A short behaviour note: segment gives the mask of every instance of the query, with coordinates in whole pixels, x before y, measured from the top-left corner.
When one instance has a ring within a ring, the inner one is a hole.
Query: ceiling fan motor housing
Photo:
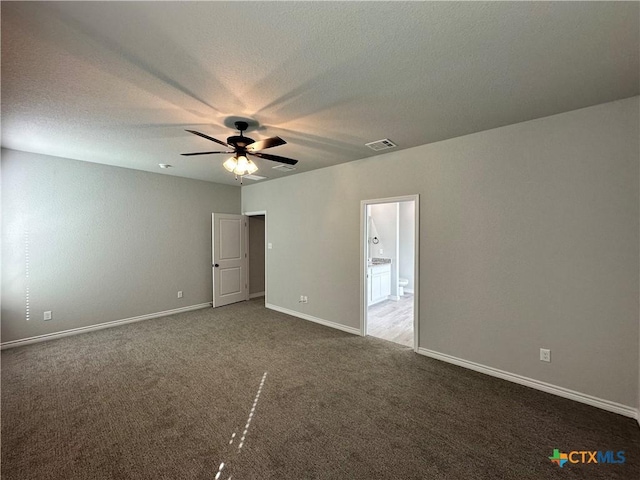
[[[238,148],[244,148],[253,143],[254,143],[254,140],[250,138],[242,136],[232,136],[227,138],[227,143],[234,146]]]
[[[243,149],[254,142],[254,140],[243,136],[242,132],[248,129],[248,123],[243,121],[236,121],[235,124],[236,128],[240,131],[240,136],[232,136],[227,138],[227,143],[241,149]],[[238,152],[239,154],[243,154],[245,152]]]

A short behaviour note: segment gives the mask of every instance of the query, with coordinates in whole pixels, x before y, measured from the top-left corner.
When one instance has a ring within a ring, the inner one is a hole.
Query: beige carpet
[[[400,479],[640,479],[640,430],[634,420],[416,355],[410,349],[383,340],[354,336],[266,309],[259,299],[222,308],[202,310],[4,351],[2,357],[2,478],[8,480],[55,479]],[[566,465],[561,469],[548,459],[554,450],[625,450],[628,462],[621,465]]]

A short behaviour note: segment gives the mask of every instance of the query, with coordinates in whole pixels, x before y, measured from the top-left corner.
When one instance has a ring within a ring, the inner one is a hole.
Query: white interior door
[[[247,220],[245,216],[239,215],[212,213],[212,256],[213,290],[213,308],[242,301],[248,300],[248,284],[247,267],[248,263],[247,252]]]

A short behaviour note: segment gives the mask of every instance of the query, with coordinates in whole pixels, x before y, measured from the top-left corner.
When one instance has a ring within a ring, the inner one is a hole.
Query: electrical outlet
[[[381,254],[383,254],[383,250],[381,247],[379,250],[379,254],[383,255]]]
[[[178,291],[177,296],[177,298],[183,298],[183,291]]]
[[[551,354],[550,349],[546,349],[542,348],[540,350],[540,361],[547,362],[551,362]]]
[[[52,312],[50,311],[45,311],[44,314],[44,320],[47,321],[52,319]]]
[[[308,297],[304,295],[300,295],[299,303],[308,303]]]
[[[308,297],[306,296],[304,296],[303,304],[304,302],[305,304],[308,303]]]
[[[272,249],[273,248],[273,244],[272,243],[268,243],[268,249]]]

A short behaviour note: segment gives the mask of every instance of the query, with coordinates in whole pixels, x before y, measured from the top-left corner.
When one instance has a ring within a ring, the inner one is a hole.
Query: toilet
[[[404,287],[406,287],[407,286],[409,282],[408,279],[403,278],[399,278],[398,285],[398,295],[400,296],[404,296]]]

